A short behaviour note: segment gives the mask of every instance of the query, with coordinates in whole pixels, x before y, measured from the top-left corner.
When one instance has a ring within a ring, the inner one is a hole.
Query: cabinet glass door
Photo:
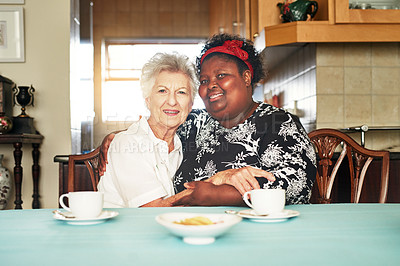
[[[335,4],[335,23],[390,23],[388,24],[396,23],[400,23],[400,0],[336,0],[334,6]]]

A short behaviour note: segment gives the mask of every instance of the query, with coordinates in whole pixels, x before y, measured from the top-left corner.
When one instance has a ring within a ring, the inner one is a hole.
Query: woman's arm
[[[187,206],[246,206],[239,191],[234,187],[230,185],[225,184],[219,185],[215,185],[209,182],[199,181],[191,182],[185,184],[188,190],[193,190],[190,194],[183,197],[174,202],[172,206],[178,206],[182,205]]]
[[[100,147],[99,161],[98,166],[99,176],[103,176],[106,171],[106,167],[108,163],[108,160],[107,155],[109,147],[112,141],[117,133],[122,132],[120,131],[115,131],[117,132],[113,132],[105,136]]]
[[[143,205],[139,207],[166,207],[179,206],[177,205],[173,205],[173,203],[183,198],[184,197],[189,196],[192,192],[194,190],[188,189],[187,189],[183,191],[170,197],[165,199],[159,198]]]
[[[218,172],[218,173],[206,180],[206,182],[210,182],[216,185],[220,185],[225,184],[230,185],[234,187],[243,195],[244,193],[253,189],[260,189],[260,186],[258,182],[255,177],[262,177],[270,181],[275,181],[275,178],[273,174],[264,170],[256,168],[249,166],[236,169],[230,169]]]

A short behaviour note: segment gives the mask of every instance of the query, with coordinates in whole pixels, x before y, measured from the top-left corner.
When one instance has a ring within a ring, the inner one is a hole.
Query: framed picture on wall
[[[4,7],[0,6],[0,62],[25,62],[24,45],[24,30],[23,7]]]
[[[0,4],[24,4],[24,1],[26,0],[0,0]]]

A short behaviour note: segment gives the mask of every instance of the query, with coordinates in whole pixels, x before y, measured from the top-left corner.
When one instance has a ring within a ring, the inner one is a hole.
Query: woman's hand
[[[210,182],[198,181],[193,182],[185,183],[185,186],[191,193],[173,202],[173,206],[233,206],[245,206],[244,202],[240,193],[233,186],[224,184],[220,185],[215,185]]]
[[[275,178],[272,173],[266,171],[261,169],[256,168],[249,166],[237,169],[230,169],[219,172],[210,178],[205,181],[210,182],[216,185],[226,184],[234,186],[242,195],[246,192],[255,189],[260,189],[259,183],[254,177],[263,177],[271,181],[275,181]]]
[[[99,162],[98,166],[99,176],[103,176],[106,170],[106,165],[108,164],[107,153],[110,145],[115,136],[116,133],[110,133],[104,138],[100,147]]]

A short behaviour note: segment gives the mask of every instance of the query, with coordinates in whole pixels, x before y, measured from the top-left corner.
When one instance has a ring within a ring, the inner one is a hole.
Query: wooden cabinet
[[[349,9],[349,0],[335,0],[334,4],[335,16],[335,22],[338,23],[387,23],[391,24],[400,23],[400,10],[390,9],[385,10],[381,9],[368,9],[364,10],[360,9]]]
[[[238,34],[249,39],[254,39],[253,36],[257,36],[260,31],[258,18],[258,4],[259,0],[209,0],[209,28],[210,36],[217,33],[229,33]]]
[[[224,33],[243,34],[245,25],[244,8],[243,9],[244,0],[209,0],[209,14],[210,36],[219,33]]]
[[[349,4],[348,0],[319,0],[319,9],[314,20],[309,22],[303,21],[287,23],[281,23],[279,17],[279,11],[275,4],[284,1],[278,0],[258,0],[258,16],[259,30],[264,32],[261,36],[266,47],[288,44],[314,42],[396,42],[400,41],[400,10],[373,10],[349,9]]]

